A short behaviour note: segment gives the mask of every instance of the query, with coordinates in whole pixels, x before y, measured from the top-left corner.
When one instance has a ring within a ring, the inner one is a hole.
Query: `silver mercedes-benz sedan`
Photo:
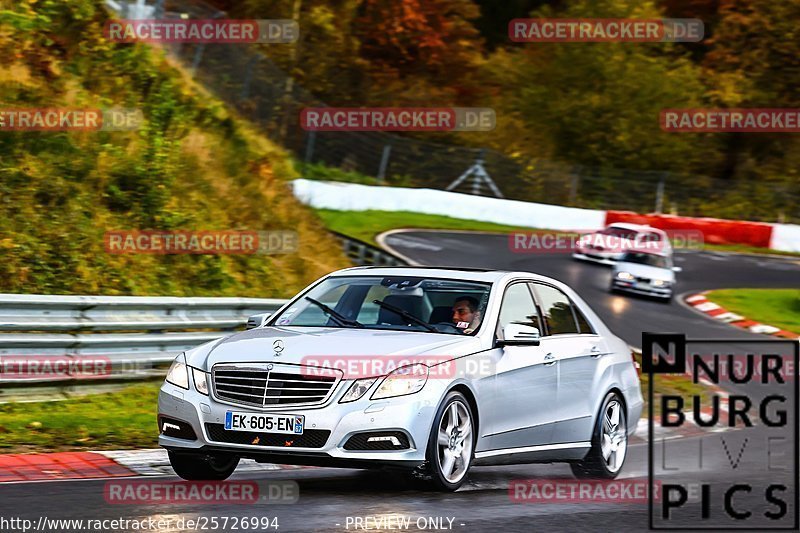
[[[224,479],[231,475],[242,457],[272,463],[360,468],[400,468],[442,490],[456,490],[465,480],[471,466],[539,462],[568,462],[577,477],[615,478],[624,464],[629,436],[634,432],[643,404],[636,364],[627,345],[613,334],[575,292],[556,280],[524,272],[404,267],[360,267],[337,271],[313,283],[257,327],[199,346],[175,358],[159,396],[159,444],[167,449],[174,471],[186,480]]]

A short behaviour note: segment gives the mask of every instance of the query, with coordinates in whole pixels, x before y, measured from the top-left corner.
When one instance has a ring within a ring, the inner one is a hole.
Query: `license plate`
[[[226,415],[224,429],[234,431],[256,431],[285,434],[302,434],[304,427],[304,416],[296,415],[257,414],[242,412],[227,411]]]

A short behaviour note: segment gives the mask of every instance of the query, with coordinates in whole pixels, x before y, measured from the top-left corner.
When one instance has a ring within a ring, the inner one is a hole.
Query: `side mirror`
[[[247,322],[246,329],[253,329],[264,325],[268,319],[272,316],[273,312],[266,312],[249,316]]]
[[[497,346],[536,346],[540,345],[540,333],[537,327],[514,323],[509,323],[503,329],[503,333],[504,339],[498,339]]]
[[[682,272],[682,267],[676,266],[672,268],[672,271],[678,273],[678,272]]]

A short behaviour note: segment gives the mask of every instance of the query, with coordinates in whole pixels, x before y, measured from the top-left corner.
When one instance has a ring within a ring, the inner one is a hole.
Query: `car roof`
[[[669,258],[670,254],[665,251],[647,250],[628,250],[623,253],[628,254],[643,254],[656,256],[660,257]]]
[[[659,233],[664,233],[663,230],[648,225],[629,223],[625,223],[622,222],[618,223],[612,223],[607,226],[608,227],[618,228],[623,229],[628,229],[641,232],[642,231],[651,231]]]
[[[344,276],[360,274],[382,276],[422,276],[463,280],[489,282],[498,282],[507,278],[524,277],[545,281],[557,281],[540,275],[529,272],[497,270],[477,268],[461,267],[417,266],[395,266],[391,267],[381,266],[361,266],[334,271],[330,276]]]

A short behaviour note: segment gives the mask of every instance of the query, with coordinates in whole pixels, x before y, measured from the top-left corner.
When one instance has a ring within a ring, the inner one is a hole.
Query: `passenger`
[[[481,319],[481,314],[478,309],[479,303],[477,299],[471,296],[461,296],[455,300],[452,310],[453,312],[452,320],[456,327],[463,330],[463,332],[468,334],[473,332],[479,327]]]

